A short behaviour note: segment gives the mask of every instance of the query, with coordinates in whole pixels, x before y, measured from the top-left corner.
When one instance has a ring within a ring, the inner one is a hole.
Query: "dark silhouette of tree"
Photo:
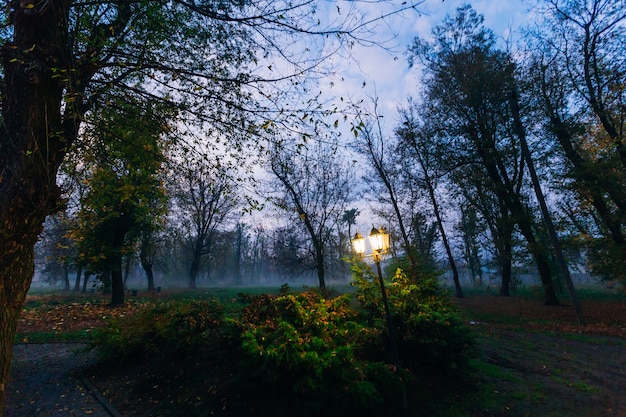
[[[459,279],[459,275],[457,267],[443,222],[443,216],[436,193],[437,181],[446,173],[437,161],[439,150],[436,144],[432,142],[430,134],[425,125],[411,109],[405,109],[401,114],[401,125],[395,130],[398,138],[398,154],[402,156],[400,159],[407,168],[405,169],[406,175],[410,176],[410,180],[426,190],[435,215],[437,227],[445,249],[449,265],[453,275],[453,280],[457,297],[462,298],[463,294]]]
[[[157,228],[165,209],[165,192],[160,180],[164,158],[162,152],[162,137],[167,131],[168,118],[158,106],[132,101],[128,102],[114,101],[105,107],[96,109],[91,115],[101,121],[108,121],[107,125],[95,124],[88,127],[85,137],[92,141],[83,158],[83,163],[91,170],[85,181],[89,182],[89,188],[81,203],[81,208],[78,214],[80,225],[74,234],[82,258],[90,270],[102,275],[106,288],[111,290],[111,304],[116,305],[124,304],[123,258],[131,255],[135,249],[135,243],[142,240],[142,235],[147,235]]]
[[[355,177],[351,164],[345,164],[342,156],[335,147],[325,141],[313,139],[301,144],[284,143],[271,153],[268,167],[276,179],[274,188],[276,196],[273,200],[280,209],[290,218],[290,222],[303,231],[310,248],[309,255],[313,262],[317,275],[320,289],[326,288],[326,274],[330,261],[333,245],[337,238],[334,233],[342,219],[348,205],[352,202],[355,186]]]
[[[554,305],[558,304],[546,251],[537,238],[533,229],[534,219],[520,194],[524,162],[512,124],[510,93],[515,85],[514,66],[509,55],[496,49],[494,34],[482,26],[482,19],[468,5],[458,9],[455,17],[447,17],[442,24],[433,30],[434,41],[426,42],[417,38],[410,50],[415,58],[425,65],[426,100],[430,101],[429,108],[435,112],[429,116],[440,120],[440,125],[436,130],[449,148],[454,149],[457,156],[475,164],[476,168],[484,171],[491,182],[491,190],[499,200],[504,202],[520,232],[524,237],[537,266],[544,291],[546,304]]]
[[[228,164],[218,163],[211,167],[206,159],[185,159],[176,168],[176,177],[174,187],[175,211],[179,224],[182,228],[184,237],[187,242],[186,249],[190,255],[191,263],[188,271],[189,276],[188,287],[192,289],[197,288],[197,280],[203,261],[212,251],[218,229],[226,225],[239,205],[239,196],[234,179],[237,171]],[[186,155],[183,159],[190,156]]]
[[[593,271],[608,278],[624,278],[626,251],[624,228],[626,224],[626,149],[624,144],[626,131],[626,94],[624,90],[626,63],[623,52],[626,39],[624,2],[613,0],[597,0],[586,2],[549,0],[543,2],[542,15],[544,19],[528,36],[528,60],[524,68],[523,78],[528,80],[525,90],[532,91],[536,112],[540,115],[548,141],[556,141],[564,161],[563,168],[568,186],[579,198],[581,214],[588,206],[595,212],[589,216],[597,219],[596,226],[582,234]]]

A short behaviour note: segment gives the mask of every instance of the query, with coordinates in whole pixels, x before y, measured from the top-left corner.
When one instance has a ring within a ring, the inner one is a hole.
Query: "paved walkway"
[[[80,352],[84,344],[68,343],[44,343],[40,344],[15,344],[11,377],[6,395],[5,417],[59,417],[64,416],[122,417],[97,390],[90,381],[81,374],[81,369],[95,362],[93,352]]]

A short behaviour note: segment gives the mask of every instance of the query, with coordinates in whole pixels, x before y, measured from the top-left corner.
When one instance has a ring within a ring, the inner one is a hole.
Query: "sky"
[[[381,39],[389,38],[394,32],[397,36],[393,54],[380,48],[358,48],[354,54],[359,64],[352,63],[340,64],[339,73],[344,81],[339,84],[336,93],[355,98],[378,97],[379,103],[386,119],[392,123],[398,106],[405,104],[408,97],[416,94],[420,75],[417,68],[410,68],[404,53],[415,36],[429,37],[433,27],[441,23],[446,14],[454,14],[457,8],[469,2],[460,0],[425,0],[418,8],[420,14],[410,13],[392,18],[387,26],[380,25]],[[492,29],[496,35],[504,39],[519,38],[519,29],[531,21],[531,2],[527,0],[477,0],[470,3],[476,11],[484,16],[486,27]]]

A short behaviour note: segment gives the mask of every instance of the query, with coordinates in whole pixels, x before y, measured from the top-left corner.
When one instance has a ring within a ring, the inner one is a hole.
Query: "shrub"
[[[462,324],[448,296],[439,289],[437,281],[434,276],[425,276],[414,282],[399,268],[391,281],[386,283],[386,288],[391,316],[391,322],[396,335],[401,364],[419,375],[427,373],[431,376],[453,373],[467,364],[467,354],[472,343],[469,332]],[[369,267],[360,262],[353,266],[353,285],[357,287],[356,296],[367,313],[371,324],[385,328],[385,315],[379,282]]]
[[[265,295],[254,298],[242,314],[239,324],[242,330],[243,347],[247,360],[243,371],[249,381],[254,381],[256,389],[271,388],[274,392],[281,389],[297,401],[307,403],[305,409],[314,416],[322,409],[327,415],[352,414],[360,410],[361,414],[379,409],[384,404],[386,391],[391,387],[401,385],[400,378],[392,366],[378,362],[367,362],[363,356],[363,341],[368,339],[372,332],[357,321],[358,315],[349,305],[351,294],[325,300],[319,293],[311,292],[273,296]]]
[[[220,329],[223,319],[223,306],[216,299],[192,301],[175,301],[158,304],[144,309],[122,320],[112,318],[104,327],[94,331],[92,342],[93,347],[97,348],[103,360],[118,361],[126,361],[149,354],[185,352],[193,351],[200,348],[204,349],[219,344],[221,338]]]

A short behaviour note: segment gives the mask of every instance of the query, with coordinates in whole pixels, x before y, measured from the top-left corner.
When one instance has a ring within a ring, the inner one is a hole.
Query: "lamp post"
[[[389,239],[389,234],[385,232],[382,227],[379,229],[372,227],[369,236],[370,243],[372,247],[372,254],[365,255],[365,238],[357,231],[352,241],[354,251],[361,257],[372,257],[377,268],[379,284],[380,286],[385,313],[385,318],[389,337],[393,360],[395,365],[399,365],[399,357],[396,342],[395,331],[392,323],[390,311],[380,263],[384,255],[388,253],[390,244]]]

